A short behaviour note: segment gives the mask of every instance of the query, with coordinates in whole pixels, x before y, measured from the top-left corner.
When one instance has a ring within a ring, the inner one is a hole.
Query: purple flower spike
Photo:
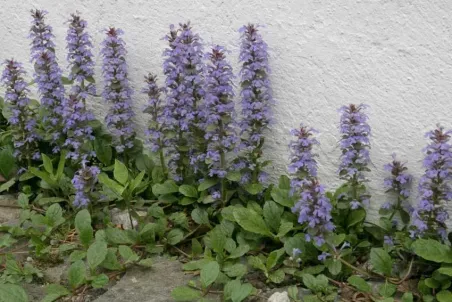
[[[105,101],[109,103],[110,107],[106,118],[107,126],[112,134],[117,139],[115,143],[115,148],[118,153],[122,153],[133,147],[135,135],[134,125],[132,119],[135,115],[132,109],[131,99],[132,91],[129,84],[127,66],[125,57],[127,52],[125,48],[125,44],[122,38],[120,37],[123,33],[122,29],[110,28],[106,32],[106,37],[102,44],[102,48],[101,53],[103,57],[102,69],[104,81],[104,89],[102,95]]]
[[[271,107],[273,100],[268,76],[270,71],[268,61],[267,45],[263,40],[258,30],[258,26],[250,24],[243,27],[239,30],[241,34],[241,46],[239,59],[242,64],[240,76],[242,115],[243,118],[240,124],[242,138],[240,149],[244,151],[245,155],[238,164],[238,166],[244,166],[244,174],[242,178],[242,182],[257,182],[262,169],[259,159],[262,155],[262,147],[264,140],[263,133],[271,121],[272,116],[271,111]]]
[[[176,134],[169,141],[169,166],[175,180],[181,181],[189,174],[187,162],[191,165],[195,173],[199,171],[205,159],[205,143],[204,139],[205,111],[202,103],[205,93],[203,88],[204,82],[204,70],[202,44],[199,36],[192,31],[190,23],[181,24],[177,31],[173,25],[170,26],[170,34],[164,38],[169,42],[169,47],[164,52],[164,61],[163,68],[166,78],[167,101],[164,113],[165,119],[165,129]]]
[[[235,113],[233,100],[234,94],[232,82],[233,76],[232,68],[226,60],[225,51],[221,46],[214,46],[208,56],[210,62],[207,67],[206,86],[206,132],[205,137],[208,143],[206,156],[206,160],[209,165],[209,177],[225,178],[227,173],[226,153],[232,151],[236,146],[238,139],[234,126],[234,122],[233,118]]]
[[[452,147],[450,143],[450,136],[452,131],[444,131],[443,127],[439,127],[433,131],[427,133],[426,135],[430,140],[430,144],[424,149],[425,155],[423,165],[425,169],[425,173],[420,180],[419,189],[420,200],[417,209],[414,210],[412,216],[412,225],[415,227],[414,234],[420,236],[427,235],[431,236],[437,232],[444,241],[446,226],[446,221],[449,217],[448,213],[446,209],[446,205],[452,198],[452,189],[450,185],[452,178]]]
[[[86,140],[94,140],[93,131],[91,126],[89,126],[89,122],[94,120],[94,116],[91,112],[87,110],[85,101],[88,96],[96,93],[95,86],[93,82],[94,68],[93,55],[91,51],[93,46],[89,34],[85,31],[88,23],[74,13],[69,21],[69,27],[66,39],[67,43],[68,54],[67,58],[71,72],[68,78],[74,81],[70,96],[65,100],[63,112],[64,122],[64,126],[63,131],[68,135],[64,144],[69,150],[67,157],[75,161],[81,160],[87,160],[91,153],[83,152],[83,146]]]
[[[95,185],[97,182],[97,177],[100,173],[100,169],[95,166],[87,166],[84,164],[82,164],[82,168],[76,172],[72,180],[72,183],[74,187],[76,192],[75,197],[73,204],[77,207],[86,207],[91,201],[90,193],[94,190]]]
[[[354,191],[359,191],[358,188],[367,180],[364,173],[369,171],[368,165],[370,162],[369,152],[370,146],[370,141],[369,139],[371,131],[370,127],[367,122],[368,118],[364,111],[368,106],[361,104],[357,105],[352,104],[341,107],[339,111],[341,113],[340,126],[341,139],[340,143],[340,147],[342,151],[340,167],[338,171],[341,178],[346,180],[352,186]],[[370,196],[365,192],[358,195],[360,196],[349,196],[350,201],[350,205],[353,210],[367,205]]]
[[[2,74],[1,81],[4,85],[6,89],[5,96],[5,101],[10,105],[11,115],[8,121],[11,126],[12,132],[12,137],[15,150],[14,154],[22,165],[29,165],[33,159],[40,159],[40,154],[38,148],[38,142],[39,138],[35,131],[36,127],[36,113],[29,107],[30,100],[27,95],[29,91],[27,84],[24,78],[26,74],[21,63],[13,60],[5,60],[5,68]]]
[[[306,239],[314,238],[315,244],[319,246],[325,242],[325,235],[333,231],[335,227],[333,223],[331,214],[332,206],[329,199],[325,196],[325,188],[319,182],[317,178],[317,164],[315,156],[312,152],[313,146],[319,143],[313,136],[314,130],[301,125],[299,129],[295,129],[290,132],[297,138],[290,143],[291,155],[289,167],[289,173],[294,177],[291,181],[291,189],[292,193],[300,196],[301,198],[292,209],[293,212],[299,215],[298,222],[306,225],[307,234]]]
[[[41,10],[33,10],[31,13],[33,18],[29,36],[32,40],[31,45],[31,61],[35,63],[35,71],[34,78],[41,96],[41,104],[46,110],[46,115],[43,120],[47,134],[51,140],[54,146],[53,151],[57,153],[60,149],[59,145],[62,138],[61,132],[63,119],[63,106],[65,94],[64,87],[62,81],[62,72],[58,65],[55,53],[55,45],[53,41],[54,36],[51,27],[45,23],[45,16],[48,12]]]

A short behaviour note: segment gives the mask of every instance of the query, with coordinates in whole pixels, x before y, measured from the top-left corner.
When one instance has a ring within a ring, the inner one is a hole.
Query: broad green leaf
[[[279,269],[275,271],[269,273],[269,277],[268,277],[271,282],[278,284],[284,281],[285,275],[284,271],[281,269]]]
[[[291,222],[286,221],[282,221],[277,234],[277,237],[280,238],[284,237],[285,235],[293,229],[293,223]]]
[[[252,256],[248,257],[248,263],[254,268],[262,270],[263,272],[267,273],[267,270],[265,265],[263,261],[260,257],[256,256]]]
[[[91,242],[93,238],[93,229],[91,225],[91,217],[88,210],[84,209],[80,211],[76,214],[75,221],[75,227],[79,236],[80,240],[85,247],[88,247]]]
[[[42,157],[44,169],[51,175],[53,175],[53,165],[51,160],[46,154],[42,153],[41,157]]]
[[[134,262],[139,260],[139,256],[128,246],[122,245],[121,244],[118,248],[119,253],[126,263],[129,262]]]
[[[270,253],[267,259],[266,263],[266,267],[268,271],[272,269],[277,263],[278,261],[284,253],[284,249],[282,247],[281,249],[275,250]]]
[[[72,252],[69,257],[69,260],[71,263],[74,262],[81,260],[83,260],[86,256],[87,253],[84,251],[78,250],[76,250]]]
[[[342,268],[342,262],[338,261],[340,260],[330,258],[325,261],[325,263],[328,269],[332,275],[337,275],[341,272]]]
[[[217,184],[219,182],[215,179],[205,179],[198,187],[198,191],[200,192],[204,191]]]
[[[179,190],[179,188],[176,183],[172,180],[168,180],[161,184],[158,183],[152,186],[152,191],[155,196],[164,195],[178,192]]]
[[[411,246],[415,254],[426,260],[440,263],[443,262],[448,263],[452,263],[452,253],[451,248],[443,244],[438,241],[431,239],[417,239]]]
[[[347,280],[349,284],[353,286],[357,289],[362,292],[371,292],[371,286],[362,278],[358,276],[354,275],[352,276],[350,276]]]
[[[385,282],[387,283],[381,285],[379,288],[379,294],[384,297],[389,297],[393,296],[396,292],[397,290],[397,286],[388,282]]]
[[[0,193],[6,191],[7,191],[15,184],[16,180],[13,178],[8,181],[0,185]]]
[[[45,289],[46,295],[42,301],[40,302],[51,302],[55,301],[59,298],[70,294],[69,290],[63,286],[58,284],[48,284]]]
[[[183,239],[184,235],[183,231],[180,229],[172,229],[167,235],[167,240],[168,244],[172,245],[176,245],[177,244]]]
[[[231,300],[234,302],[240,302],[246,299],[251,293],[253,289],[253,288],[249,283],[243,284],[241,283],[239,279],[234,280],[230,281],[225,285],[224,290],[224,296],[227,301]]]
[[[127,167],[123,163],[118,160],[115,160],[114,168],[114,172],[113,170],[115,180],[119,182],[120,184],[125,185],[128,181],[129,175]]]
[[[267,226],[263,218],[256,213],[252,210],[247,209],[243,208],[235,208],[233,214],[235,219],[238,224],[247,231],[254,233],[263,235],[273,237],[273,236],[270,230]]]
[[[62,150],[60,154],[60,158],[58,163],[57,170],[55,176],[57,180],[63,179],[62,178],[64,173],[64,169],[66,161],[67,150]]]
[[[50,186],[53,188],[57,188],[58,187],[58,183],[52,178],[51,179],[50,175],[46,172],[41,171],[35,167],[29,167],[29,171],[33,174],[40,178],[40,179],[44,181]]]
[[[196,223],[201,225],[202,224],[209,225],[209,219],[207,211],[203,209],[199,208],[196,208],[192,211],[191,216],[192,218]]]
[[[118,258],[116,254],[117,249],[115,248],[108,248],[107,254],[105,260],[102,262],[101,266],[109,270],[115,271],[116,270],[120,270],[122,267],[118,260]]]
[[[29,301],[28,296],[24,289],[21,286],[13,284],[0,284],[0,302],[27,302]]]
[[[370,261],[376,271],[383,274],[387,276],[391,276],[392,270],[393,261],[391,257],[384,249],[380,248],[372,248],[371,250],[370,257]]]
[[[11,149],[9,148],[3,148],[0,152],[0,175],[4,177],[5,179],[9,180],[11,176],[12,176],[15,169],[15,158]]]
[[[135,243],[133,239],[129,237],[126,231],[115,228],[107,228],[105,231],[108,241],[114,244],[133,244]]]
[[[119,196],[122,196],[123,191],[124,193],[125,188],[116,181],[112,179],[109,178],[107,174],[103,173],[100,173],[98,176],[98,181],[103,185],[111,190]]]
[[[112,154],[112,148],[107,140],[103,139],[100,137],[96,137],[94,141],[94,150],[96,154],[96,156],[100,161],[103,165],[108,166],[111,164]]]
[[[61,206],[57,203],[54,203],[56,204],[52,204],[47,210],[46,213],[46,217],[48,221],[48,224],[53,227],[56,226],[64,221],[62,213],[63,213],[62,210]],[[62,221],[60,220],[63,219]]]
[[[243,264],[239,263],[236,263],[236,264],[224,267],[223,270],[224,273],[229,277],[233,278],[237,277],[241,277],[245,275],[247,271],[247,266]]]
[[[248,184],[244,186],[244,188],[248,193],[252,195],[256,195],[262,192],[263,190],[263,185],[259,183],[251,183],[253,184]]]
[[[66,199],[59,197],[44,197],[37,200],[37,203],[40,205],[45,205],[51,203],[57,203],[61,202],[66,201]]]
[[[274,187],[271,192],[271,197],[272,197],[274,201],[283,206],[290,208],[294,206],[294,198],[290,197],[290,193],[289,195],[290,190],[288,189],[282,189],[275,187]]]
[[[87,251],[87,261],[89,266],[91,270],[93,270],[99,266],[105,259],[107,254],[107,243],[103,241],[96,241],[92,244],[91,244]]]
[[[105,286],[109,283],[109,279],[107,275],[103,274],[101,274],[94,277],[91,282],[91,286],[94,288],[101,288]]]
[[[86,269],[85,265],[83,261],[80,260],[75,262],[70,266],[68,273],[68,277],[69,285],[74,289],[78,288],[81,285],[85,282],[86,278]]]
[[[137,263],[137,264],[141,266],[149,268],[152,267],[153,263],[153,262],[152,258],[146,258],[141,260]]]
[[[198,197],[198,193],[197,189],[193,186],[187,185],[184,184],[179,187],[179,192],[185,196],[187,197],[196,198]]]
[[[438,302],[451,302],[452,300],[452,292],[446,290],[442,290],[444,291],[441,291],[436,294],[436,299],[437,297]]]
[[[350,213],[347,220],[348,228],[349,228],[355,225],[364,221],[366,216],[366,212],[364,209],[360,208],[359,209],[353,210]]]
[[[195,301],[200,298],[201,298],[201,292],[195,289],[191,288],[187,286],[179,286],[181,287],[176,287],[171,293],[172,298],[176,301],[187,301],[187,302],[191,301]]]
[[[451,276],[452,278],[452,267],[442,267],[437,270],[437,271],[442,274],[444,275]]]
[[[27,195],[23,193],[20,193],[18,196],[17,202],[19,206],[23,209],[27,208],[29,204],[29,199]]]
[[[414,301],[413,294],[411,292],[408,292],[404,293],[404,294],[401,299],[401,302],[412,302]]]
[[[241,244],[243,245],[240,245],[230,254],[228,258],[233,259],[235,259],[241,257],[247,253],[250,249],[249,245],[245,244]]]
[[[140,186],[144,177],[145,173],[145,171],[141,171],[131,182],[130,187],[130,189],[132,192]]]
[[[237,182],[241,180],[241,173],[238,171],[231,171],[227,173],[226,177],[228,180]]]
[[[219,264],[215,261],[212,261],[203,266],[200,273],[200,280],[203,287],[206,288],[210,285],[215,282],[216,278],[217,279],[220,272],[220,268]]]
[[[281,222],[281,218],[284,211],[284,208],[278,205],[273,201],[270,200],[265,202],[263,209],[263,214],[265,222],[270,228],[274,233],[277,233],[279,229]]]

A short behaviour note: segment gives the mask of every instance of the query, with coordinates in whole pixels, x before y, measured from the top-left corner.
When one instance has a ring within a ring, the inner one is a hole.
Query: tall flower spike
[[[31,59],[35,64],[35,72],[34,77],[38,87],[39,92],[41,96],[41,104],[46,110],[46,115],[43,120],[45,125],[46,132],[53,144],[53,151],[57,153],[60,149],[61,140],[62,140],[63,104],[65,95],[64,87],[62,81],[62,72],[58,65],[55,53],[55,46],[53,39],[52,29],[49,25],[45,24],[45,16],[47,12],[43,10],[32,10],[31,14],[33,18],[29,36],[32,40],[31,45]]]
[[[104,89],[102,95],[105,100],[110,104],[110,108],[106,117],[107,126],[116,139],[115,146],[117,152],[122,153],[132,148],[135,136],[134,124],[131,120],[134,116],[131,104],[131,99],[132,91],[129,85],[127,66],[125,57],[126,55],[125,43],[120,36],[124,33],[121,29],[109,28],[106,33],[106,37],[102,44],[102,49],[101,51],[103,58],[102,70],[104,79]]]
[[[446,207],[447,203],[452,200],[452,189],[450,185],[452,178],[452,147],[450,143],[450,139],[452,131],[444,131],[443,127],[439,127],[425,135],[432,141],[424,150],[425,154],[423,165],[425,169],[425,173],[420,180],[419,187],[419,191],[420,199],[418,207],[413,213],[413,219],[412,223],[415,229],[412,231],[412,235],[422,235],[433,236],[436,232],[441,236],[443,240],[446,238],[446,222],[449,217]]]
[[[226,193],[226,185],[224,179],[227,173],[227,169],[226,154],[235,149],[238,139],[234,124],[234,115],[235,115],[233,98],[234,94],[232,80],[234,76],[230,65],[226,60],[225,51],[223,47],[219,46],[214,46],[208,56],[210,62],[207,67],[206,84],[206,133],[205,137],[208,143],[207,147],[206,160],[209,169],[208,173],[210,177],[217,177],[222,179],[220,197],[225,203]]]
[[[259,160],[262,155],[262,146],[264,141],[263,132],[267,127],[271,121],[271,107],[273,100],[268,76],[269,72],[267,45],[263,40],[258,30],[258,25],[250,24],[240,28],[241,36],[241,44],[239,60],[242,64],[240,75],[242,118],[240,125],[242,139],[240,148],[245,152],[244,158],[239,162],[238,167],[243,169],[243,173],[242,182],[246,183],[250,181],[254,183],[258,181],[265,181],[267,174],[263,171]]]
[[[288,169],[293,178],[291,182],[291,192],[300,198],[292,209],[293,212],[299,215],[298,222],[301,224],[306,224],[306,236],[307,240],[313,239],[318,246],[322,245],[325,241],[325,236],[335,228],[333,223],[331,214],[332,206],[329,199],[325,196],[325,188],[320,183],[317,177],[317,163],[315,159],[316,155],[312,153],[313,147],[319,143],[313,136],[314,130],[301,125],[299,129],[292,130],[291,134],[295,136],[297,140],[291,141],[290,146],[291,152],[290,163]]]
[[[90,194],[94,189],[94,187],[97,182],[97,177],[100,173],[100,169],[95,166],[86,166],[85,163],[82,163],[82,168],[77,171],[72,180],[72,183],[74,187],[76,192],[75,197],[73,204],[77,207],[85,207],[91,202],[91,198]]]
[[[165,173],[165,165],[163,149],[165,148],[167,142],[164,133],[163,128],[165,120],[163,115],[164,107],[162,103],[161,97],[161,93],[165,90],[157,86],[157,77],[149,72],[148,76],[145,76],[145,80],[146,86],[143,88],[142,92],[147,95],[148,100],[144,112],[150,115],[151,119],[148,125],[146,132],[150,146],[152,152],[158,152],[160,159],[160,163],[163,170]]]
[[[63,129],[67,136],[64,146],[68,147],[69,151],[67,157],[76,161],[80,159],[85,160],[92,155],[90,151],[83,150],[84,143],[88,140],[94,140],[92,127],[88,123],[94,119],[94,115],[86,108],[86,98],[90,95],[95,94],[95,86],[93,82],[94,68],[93,55],[91,51],[93,46],[89,34],[85,31],[88,23],[75,14],[72,14],[69,23],[69,27],[66,39],[67,43],[68,54],[67,58],[71,72],[68,78],[74,81],[69,98],[65,100],[63,115],[65,123]]]
[[[382,213],[386,212],[389,216],[390,222],[394,216],[399,213],[404,223],[409,223],[409,216],[408,214],[412,212],[411,207],[407,201],[410,194],[410,187],[412,179],[411,175],[407,173],[408,168],[405,165],[405,164],[397,160],[395,154],[392,155],[393,161],[385,165],[384,168],[386,171],[391,173],[391,175],[384,179],[384,185],[387,190],[394,192],[397,198],[395,203],[393,202],[386,202],[382,207]]]
[[[369,195],[365,192],[358,192],[361,184],[367,180],[364,172],[369,171],[368,165],[370,162],[369,152],[370,146],[370,141],[369,139],[371,131],[370,127],[367,122],[368,118],[364,111],[367,106],[363,104],[356,105],[350,104],[351,105],[341,107],[339,111],[341,113],[340,124],[340,129],[341,137],[340,146],[342,153],[340,166],[338,171],[341,178],[349,182],[354,192],[353,196],[349,196],[351,209],[356,209],[369,203]]]
[[[169,144],[171,146],[169,163],[174,179],[180,181],[190,174],[187,168],[191,163],[195,173],[199,170],[202,162],[204,161],[205,147],[204,137],[205,111],[202,103],[205,93],[203,89],[204,78],[203,71],[204,71],[202,45],[199,36],[192,31],[190,23],[181,24],[178,30],[171,24],[170,32],[166,39],[169,43],[169,47],[164,52],[165,59],[163,67],[166,77],[167,103],[164,114],[166,119],[165,126],[168,130],[175,133]]]
[[[1,80],[6,88],[5,97],[5,101],[10,104],[11,114],[8,121],[11,125],[13,142],[15,150],[14,154],[22,165],[29,165],[33,159],[40,159],[40,154],[38,148],[38,142],[39,138],[35,131],[36,127],[36,114],[29,106],[30,100],[27,95],[29,91],[26,82],[24,78],[26,74],[21,63],[11,60],[5,60],[5,68],[2,74]]]

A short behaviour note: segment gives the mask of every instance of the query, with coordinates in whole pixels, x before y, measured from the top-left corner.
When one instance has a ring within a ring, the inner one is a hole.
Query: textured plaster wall
[[[0,0],[0,58],[12,57],[25,62],[31,72],[27,35],[30,19],[28,11],[32,8],[43,8],[49,11],[48,21],[54,28],[60,65],[65,68],[65,48],[66,18],[77,9],[87,21],[96,46],[97,64],[101,62],[98,52],[104,28],[114,26],[124,29],[129,52],[130,77],[135,91],[141,89],[143,76],[150,71],[161,74],[162,52],[166,43],[160,39],[167,33],[169,24],[190,20],[207,45],[214,43],[225,45],[231,52],[230,57],[236,68],[239,46],[237,29],[245,23],[254,22],[266,25],[261,31],[270,47],[270,61],[273,72],[271,77],[276,103],[274,108],[275,122],[269,135],[266,156],[273,160],[272,175],[284,173],[288,155],[289,130],[302,122],[311,125],[320,131],[319,163],[321,180],[330,188],[341,184],[336,175],[339,154],[337,125],[339,120],[337,110],[342,104],[363,102],[370,105],[369,115],[373,132],[371,156],[373,160],[370,185],[372,194],[371,214],[375,215],[379,204],[385,201],[379,193],[385,173],[382,168],[394,151],[404,158],[418,179],[422,171],[422,148],[427,144],[423,134],[438,123],[451,128],[452,90],[452,44],[451,40],[452,0],[377,0],[373,1],[317,0],[246,0],[195,0],[151,1],[139,0],[95,1],[79,0]],[[94,99],[89,103],[99,117],[103,117],[105,109],[102,99]],[[138,92],[135,97],[136,110],[140,112],[144,99]],[[146,117],[138,113],[137,124],[144,126]]]

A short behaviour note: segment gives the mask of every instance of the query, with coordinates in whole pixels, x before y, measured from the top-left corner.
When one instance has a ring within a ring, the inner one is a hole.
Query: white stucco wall
[[[103,35],[102,29],[112,25],[125,30],[129,54],[130,77],[135,91],[141,89],[143,76],[150,71],[161,75],[162,52],[166,44],[160,39],[167,33],[169,24],[190,20],[207,45],[214,43],[225,45],[232,52],[230,58],[237,68],[239,29],[244,23],[253,22],[263,24],[262,34],[269,45],[273,73],[271,78],[276,104],[274,109],[275,123],[269,136],[266,154],[273,162],[273,175],[284,173],[288,155],[289,130],[302,122],[311,125],[320,131],[319,163],[321,180],[330,188],[341,184],[336,175],[339,152],[337,145],[339,116],[337,110],[342,104],[363,102],[371,106],[369,113],[373,133],[371,154],[373,162],[370,187],[373,194],[371,213],[375,214],[379,204],[385,201],[379,192],[385,173],[381,166],[389,160],[393,150],[405,159],[417,178],[421,175],[422,148],[427,144],[423,134],[439,122],[447,128],[452,126],[450,115],[452,108],[452,44],[451,40],[452,0],[357,0],[353,1],[337,0],[324,1],[306,0],[203,0],[148,1],[144,0],[79,0],[0,0],[0,58],[14,57],[26,63],[31,72],[27,35],[30,20],[29,11],[33,7],[49,10],[48,22],[53,26],[61,65],[66,68],[65,49],[66,21],[70,13],[78,10],[87,21],[96,46],[97,63],[101,62],[98,52]],[[90,103],[98,116],[102,117],[105,111],[102,99],[96,99]],[[140,111],[144,98],[137,93],[135,98],[136,112]],[[138,113],[137,122],[144,126],[146,116]]]

